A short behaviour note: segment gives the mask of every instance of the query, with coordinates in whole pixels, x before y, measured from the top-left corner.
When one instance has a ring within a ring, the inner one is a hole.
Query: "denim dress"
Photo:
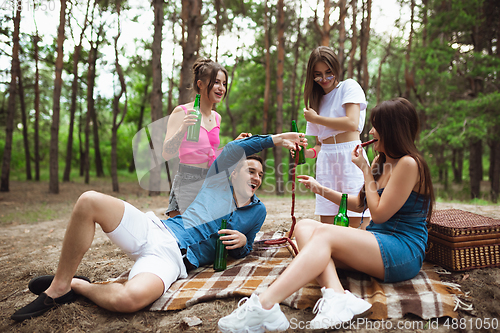
[[[417,275],[421,268],[425,255],[425,251],[428,235],[426,220],[429,205],[425,203],[427,198],[423,195],[412,191],[407,200],[397,213],[384,223],[376,224],[371,220],[366,230],[371,232],[376,238],[378,242],[385,269],[384,281],[389,283],[402,281],[410,279]],[[379,197],[382,193],[384,189],[378,189]]]

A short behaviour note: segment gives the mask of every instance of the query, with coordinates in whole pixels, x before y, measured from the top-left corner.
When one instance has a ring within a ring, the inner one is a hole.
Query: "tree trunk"
[[[265,87],[264,94],[263,113],[262,134],[268,134],[268,120],[270,100],[270,93],[271,73],[270,50],[270,30],[268,8],[268,2],[269,1],[265,0],[264,9],[264,29],[265,37],[264,35],[265,45]],[[268,150],[264,149],[261,154],[265,162],[267,158],[267,151]],[[264,170],[265,173],[265,167]]]
[[[17,10],[14,19],[14,26],[11,71],[11,81],[9,87],[9,92],[8,107],[5,128],[6,132],[2,163],[2,169],[0,189],[1,192],[9,192],[9,181],[12,147],[14,124],[16,89],[17,70],[19,67],[19,36],[21,15],[21,11]]]
[[[87,87],[87,108],[85,120],[84,134],[85,138],[84,159],[83,165],[84,167],[84,180],[85,184],[89,184],[90,176],[90,127],[92,116],[92,111],[94,107],[94,99],[93,95],[94,85],[94,81],[93,77],[95,77],[95,63],[94,59],[95,53],[94,51],[95,47],[92,41],[91,42],[90,49],[88,55]]]
[[[60,19],[60,24],[58,28],[57,49],[57,54],[55,70],[55,74],[53,98],[53,113],[51,129],[50,152],[50,168],[49,193],[59,194],[58,166],[59,163],[58,156],[60,110],[60,101],[62,86],[63,55],[63,51],[65,23],[66,0],[61,0]]]
[[[278,0],[278,16],[277,20],[278,28],[278,45],[277,52],[278,56],[277,61],[277,99],[276,122],[276,133],[282,133],[283,127],[283,84],[284,73],[285,43],[284,33],[285,25],[284,0]],[[282,155],[282,147],[275,147],[274,151],[275,163],[276,194],[280,195],[284,194]]]
[[[78,135],[79,141],[80,168],[79,173],[80,177],[83,177],[85,173],[86,165],[85,167],[86,159],[85,144],[83,141],[82,137],[82,133],[85,137],[85,131],[83,113],[82,107],[80,105],[79,126],[79,131]],[[83,127],[83,131],[82,131],[82,127]]]
[[[99,127],[97,117],[97,111],[95,107],[95,103],[93,101],[91,111],[92,125],[93,135],[94,151],[94,155],[95,155],[94,159],[96,170],[96,177],[104,177],[102,157],[100,150],[99,130],[98,127]],[[94,69],[92,81],[92,84],[95,85],[95,80],[96,70],[95,72],[97,53],[97,47],[96,52],[94,58]]]
[[[39,70],[38,61],[39,63],[38,44],[40,38],[37,33],[33,39],[34,49],[35,71],[35,75],[34,90],[35,94],[34,101],[35,116],[34,125],[34,148],[35,176],[35,180],[38,181],[40,180],[40,163],[39,140],[39,128],[40,106],[40,101],[39,78]]]
[[[65,167],[63,177],[63,182],[70,182],[70,177],[72,156],[73,146],[73,139],[74,123],[76,107],[76,103],[78,87],[78,65],[80,54],[81,46],[81,42],[80,45],[76,45],[74,49],[73,60],[73,73],[72,90],[70,110],[70,119],[68,133],[68,137],[66,151]]]
[[[357,0],[351,0],[351,7],[353,12],[352,15],[352,22],[351,29],[352,33],[351,44],[351,48],[349,57],[348,68],[348,78],[354,78],[355,57],[357,46],[357,40],[358,36],[356,23],[357,11]]]
[[[347,15],[347,0],[340,0],[339,3],[340,14],[339,19],[339,38],[338,55],[338,59],[340,66],[339,78],[336,78],[340,81],[342,81],[344,77],[345,50],[346,31],[345,26],[345,19]]]
[[[464,155],[463,148],[458,148],[456,149],[452,149],[452,167],[453,173],[454,179],[453,177],[453,182],[457,184],[461,184],[462,183],[463,163],[463,159]]]
[[[236,139],[236,120],[230,109],[229,97],[233,82],[235,70],[236,70],[238,64],[239,58],[237,57],[232,69],[231,74],[229,87],[227,89],[227,97],[225,98],[226,110],[230,119],[232,131],[232,137]]]
[[[25,101],[24,96],[24,89],[22,81],[22,72],[20,66],[20,62],[18,62],[18,68],[17,72],[18,78],[19,96],[21,111],[23,130],[22,128],[25,156],[26,170],[26,176],[27,180],[32,180],[31,165],[31,158],[29,146],[28,127],[28,123],[27,118]]]
[[[405,77],[405,91],[403,97],[409,100],[411,90],[413,90],[414,85],[414,77],[412,69],[410,67],[410,63],[412,48],[412,43],[414,31],[414,23],[415,1],[411,0],[411,4],[410,9],[411,9],[410,20],[410,31],[405,59],[406,59],[404,75]]]
[[[221,30],[221,22],[220,18],[221,14],[221,0],[214,0],[215,7],[216,11],[216,24],[215,28],[216,32],[216,43],[215,58],[215,62],[218,62],[219,41]]]
[[[140,107],[140,113],[138,121],[137,132],[139,132],[142,128],[143,124],[143,120],[146,104],[149,94],[148,89],[149,91],[149,80],[147,79],[144,89],[144,92]],[[135,170],[135,164],[133,154],[132,156],[128,171],[131,173]],[[137,151],[139,142],[139,135],[134,142],[134,146],[133,151]]]
[[[174,80],[175,70],[177,66],[176,62],[175,61],[175,50],[176,49],[172,48],[172,57],[171,55],[172,63],[171,74],[169,80],[168,100],[167,109],[167,113],[170,114],[173,110],[173,96]],[[174,14],[172,20],[172,29],[173,43],[177,45],[177,40],[175,32],[175,30],[176,14]]]
[[[376,87],[376,101],[377,105],[380,104],[381,100],[381,85],[382,67],[385,62],[390,54],[391,50],[392,38],[391,38],[388,44],[385,55],[384,56],[380,62],[378,70],[378,73]]]
[[[297,38],[296,42],[294,46],[294,62],[292,74],[290,94],[291,108],[291,120],[296,120],[298,125],[298,107],[296,99],[296,90],[297,72],[298,64],[300,56],[300,45],[302,41],[301,28],[301,22],[302,6],[302,2],[300,2],[299,16],[298,16],[296,29],[297,31]],[[289,166],[288,171],[289,175],[291,174],[290,170],[294,165],[294,158],[289,153],[289,160],[288,164]],[[290,131],[293,131],[292,122],[290,122]],[[300,127],[299,130],[300,133]]]
[[[119,63],[118,50],[118,40],[121,34],[120,23],[120,5],[117,5],[118,25],[118,31],[117,35],[114,39],[115,55],[115,66],[118,76],[120,84],[120,93],[114,96],[113,103],[113,119],[112,126],[111,149],[111,164],[112,186],[113,192],[119,192],[119,187],[117,169],[117,132],[125,117],[127,112],[128,102],[126,86],[123,70]],[[125,94],[125,101],[122,112],[120,109],[120,98]],[[121,119],[117,121],[118,117],[121,112]],[[147,85],[146,87],[146,93],[147,91]]]
[[[366,16],[363,21],[362,37],[361,46],[361,60],[362,72],[363,72],[361,85],[366,93],[367,90],[368,92],[369,84],[368,61],[367,52],[370,36],[371,12],[372,0],[367,0],[366,5]]]
[[[162,117],[162,93],[161,86],[162,82],[161,63],[161,56],[162,50],[161,46],[162,38],[163,16],[163,0],[153,0],[154,18],[154,32],[152,48],[152,75],[153,81],[151,97],[151,118],[153,123]],[[160,195],[161,173],[160,162],[152,160],[152,169],[150,173],[149,196],[155,196]],[[155,131],[152,132],[151,138],[154,142],[158,142],[160,134]],[[191,70],[192,63],[189,68]]]
[[[315,10],[314,23],[316,30],[320,35],[321,36],[321,40],[320,42],[322,46],[329,46],[330,44],[330,32],[332,28],[331,29],[330,20],[330,11],[331,7],[330,0],[324,0],[324,7],[323,24],[321,27],[318,22],[319,19],[317,15],[317,9]],[[318,3],[319,5],[319,0]]]
[[[478,139],[473,139],[470,144],[469,161],[469,173],[470,181],[471,197],[472,199],[479,198],[480,194],[480,184],[482,177],[482,141]]]
[[[196,59],[199,48],[201,35],[202,15],[201,17],[202,0],[182,0],[182,15],[184,28],[183,30],[187,29],[187,39],[182,43],[183,53],[183,60],[181,69],[179,93],[179,104],[184,104],[190,102],[192,99],[191,89],[192,67]]]
[[[88,1],[87,6],[86,13],[82,30],[80,34],[79,44],[74,46],[73,61],[73,74],[72,89],[70,111],[70,120],[68,132],[68,137],[66,150],[65,169],[63,175],[63,182],[70,182],[70,177],[71,167],[73,148],[73,140],[74,124],[76,108],[76,104],[78,93],[78,67],[82,46],[82,42],[87,25],[88,21],[88,17],[89,9],[91,1]]]
[[[500,143],[496,137],[489,141],[490,153],[490,164],[489,175],[491,187],[491,200],[495,203],[497,203],[500,190]],[[500,126],[495,124],[494,129],[494,133],[500,133]]]

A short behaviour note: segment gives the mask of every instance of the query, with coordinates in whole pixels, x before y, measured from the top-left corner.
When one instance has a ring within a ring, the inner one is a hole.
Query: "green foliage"
[[[405,69],[412,73],[415,86],[408,97],[415,105],[423,121],[418,145],[429,162],[433,179],[443,181],[443,187],[437,186],[438,196],[467,198],[468,185],[453,191],[447,182],[452,167],[451,156],[452,149],[464,150],[463,172],[464,184],[468,183],[469,154],[468,149],[471,140],[500,140],[500,85],[498,81],[500,60],[497,42],[500,12],[500,6],[496,0],[432,0],[428,2],[428,24],[423,23],[424,3],[417,1],[417,13],[411,51],[408,51],[408,17],[401,17],[396,24],[403,33],[391,36],[390,49],[388,37],[372,30],[368,52],[371,87],[366,91],[369,109],[377,104],[376,87],[379,64],[388,51],[388,57],[381,67],[381,101],[404,95],[406,90]],[[219,56],[231,63],[224,64],[230,74],[234,72],[227,108],[225,100],[216,107],[222,116],[221,133],[221,147],[233,139],[233,133],[248,132],[263,135],[264,86],[265,82],[264,1],[227,0],[221,8],[220,29],[221,35],[239,36],[238,44],[242,44],[250,28],[254,33],[255,43]],[[298,1],[286,2],[283,125],[283,130],[288,132],[293,113],[298,112],[297,122],[300,130],[305,131],[306,122],[302,115],[303,77],[310,51],[318,45],[320,39],[312,16],[307,14],[315,5]],[[151,35],[134,42],[135,47],[147,52],[134,54],[123,61],[128,91],[128,112],[124,122],[118,131],[118,167],[119,175],[134,178],[135,174],[126,172],[132,160],[132,138],[138,130],[151,122],[150,94],[152,90]],[[54,35],[44,37],[40,44],[40,129],[41,177],[48,180],[48,164],[56,43]],[[22,33],[20,39],[20,56],[27,109],[30,147],[33,147],[34,104],[34,75],[33,44],[30,35]],[[72,178],[78,179],[80,160],[80,131],[85,126],[86,110],[88,45],[84,45],[81,55],[79,86],[73,147]],[[65,48],[59,141],[60,173],[63,168],[68,135],[72,72],[72,45]],[[112,110],[112,97],[99,96],[97,89],[95,93],[100,145],[106,176],[110,173]],[[277,12],[276,2],[268,2],[271,69],[268,133],[276,132]],[[19,104],[17,100],[11,170],[11,179],[25,180],[25,165]],[[211,52],[215,39],[216,12],[214,2],[203,1],[203,27],[199,55],[214,56]],[[136,7],[120,1],[98,1],[100,15],[116,15],[117,4],[121,4],[122,24],[126,24],[126,18],[137,22],[142,12],[152,10],[148,4]],[[0,154],[4,153],[5,137],[4,129],[10,67],[4,66],[0,75],[4,78],[0,96]],[[166,40],[180,40],[180,36],[171,36],[171,24],[175,21],[177,32],[180,12],[178,2],[169,2],[164,5],[165,21],[164,34],[169,34]],[[11,19],[0,20],[0,33],[4,38],[1,59],[8,59],[12,34]],[[274,184],[274,160],[269,149],[264,189]],[[173,94],[176,99],[180,62],[176,60],[176,67],[162,70],[174,76]],[[347,69],[352,32],[347,24],[344,71]],[[101,52],[97,67],[98,76],[112,67]],[[314,160],[308,159],[306,165],[299,166],[297,172],[314,175]],[[330,36],[332,49],[339,51],[339,29],[332,29]],[[298,59],[294,58],[298,33],[297,22],[302,15]],[[163,74],[164,115],[172,110],[166,110],[168,84]],[[489,149],[484,149],[483,165],[485,172],[490,166]],[[91,174],[94,167],[93,142],[90,142]],[[296,96],[290,96],[295,69]],[[112,43],[111,32],[100,46]],[[164,47],[164,57],[172,56],[171,49]],[[359,44],[354,61],[357,67],[360,55]],[[374,151],[370,147],[367,152],[370,160],[374,158]],[[330,20],[336,20],[338,13],[334,9]],[[283,150],[284,162],[288,163],[288,152]],[[359,68],[355,68],[354,79],[358,79]],[[399,1],[401,6],[409,6],[408,1]],[[309,148],[314,144],[314,138],[309,138]],[[359,6],[358,23],[363,12]],[[230,115],[234,117],[235,129],[230,120]],[[283,179],[288,182],[286,171]],[[318,12],[320,22],[323,13]]]

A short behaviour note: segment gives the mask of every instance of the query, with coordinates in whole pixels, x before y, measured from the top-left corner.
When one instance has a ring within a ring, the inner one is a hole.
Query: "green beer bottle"
[[[191,112],[191,114],[196,114],[198,118],[195,124],[188,127],[186,139],[187,141],[198,142],[199,140],[199,135],[201,123],[201,120],[202,116],[200,110],[200,94],[197,94],[195,98],[194,107],[194,111]]]
[[[334,224],[336,225],[348,227],[349,225],[349,219],[347,213],[347,200],[348,194],[342,194],[341,204],[340,202],[338,214],[334,217]]]
[[[302,147],[302,149],[298,152],[299,154],[298,163],[297,163],[298,165],[306,163],[305,162],[304,147]],[[295,120],[292,120],[292,131],[297,132],[298,132],[298,128]]]
[[[221,236],[224,236],[224,234],[220,234],[219,237],[216,242],[216,250],[214,263],[213,268],[216,271],[222,271],[226,269],[227,263],[227,250],[224,245],[220,239]],[[227,225],[227,221],[224,219],[222,219],[221,225],[220,229],[226,229]]]

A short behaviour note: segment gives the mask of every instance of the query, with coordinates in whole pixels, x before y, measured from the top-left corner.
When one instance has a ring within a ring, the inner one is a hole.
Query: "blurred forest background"
[[[216,109],[222,115],[221,142],[226,143],[242,132],[257,134],[274,133],[291,130],[291,120],[296,119],[300,130],[305,131],[305,121],[302,115],[304,75],[310,51],[318,45],[328,45],[335,50],[344,70],[342,79],[353,78],[363,87],[368,99],[368,111],[381,101],[401,96],[410,100],[418,109],[422,129],[418,144],[431,167],[437,196],[443,200],[497,201],[500,187],[500,2],[496,0],[396,0],[400,14],[391,33],[379,33],[372,28],[373,5],[384,0],[177,0],[173,1],[67,0],[12,1],[3,1],[0,11],[0,119],[1,191],[9,191],[9,181],[46,181],[49,193],[59,193],[59,182],[89,182],[90,177],[108,177],[115,192],[119,192],[119,182],[137,181],[132,150],[134,135],[144,126],[169,114],[175,106],[192,100],[191,73],[192,64],[198,56],[208,57],[223,64],[229,72],[228,96]],[[290,160],[286,150],[276,149],[267,151],[268,167],[264,187],[278,194],[286,192]],[[45,23],[37,21],[34,12],[49,11],[55,27],[51,34],[40,34],[38,30]],[[143,21],[148,19],[141,38],[129,39],[122,33],[128,25]],[[96,81],[109,76],[107,89],[96,90]],[[310,160],[299,172],[313,174],[314,161]],[[235,45],[230,52],[219,46],[223,41]],[[367,141],[370,124],[366,124],[361,141]],[[35,23],[34,28],[23,30],[25,22]]]

